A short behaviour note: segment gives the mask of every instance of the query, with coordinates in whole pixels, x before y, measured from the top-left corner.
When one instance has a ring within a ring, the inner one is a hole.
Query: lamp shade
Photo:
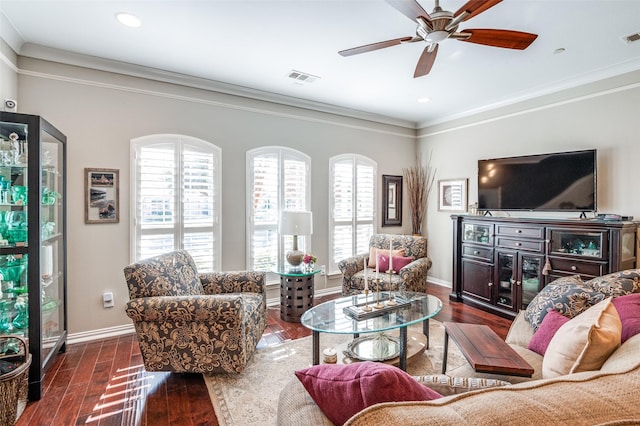
[[[282,211],[279,227],[279,233],[285,235],[310,235],[313,233],[312,218],[312,212],[306,211]]]

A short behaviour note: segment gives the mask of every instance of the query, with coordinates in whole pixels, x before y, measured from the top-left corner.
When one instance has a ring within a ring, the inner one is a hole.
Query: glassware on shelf
[[[28,326],[28,302],[26,296],[19,296],[15,304],[15,309],[17,310],[17,314],[12,322],[13,327],[19,330],[25,330]]]
[[[51,205],[55,204],[56,200],[61,198],[61,194],[55,191],[51,191],[50,189],[46,187],[42,189],[41,201],[43,205]]]
[[[43,222],[41,227],[42,233],[42,237],[43,239],[47,239],[53,235],[55,231],[55,222]]]
[[[20,242],[27,242],[27,228],[28,230],[27,211],[10,211],[6,213],[5,219],[7,224],[8,229],[7,234],[9,243],[14,244]]]
[[[12,303],[8,300],[0,299],[0,334],[8,334],[12,333],[13,329],[12,318],[13,313],[12,310]]]
[[[0,204],[9,204],[10,200],[9,196],[10,192],[9,190],[10,186],[10,182],[11,181],[5,180],[4,176],[0,176]]]
[[[18,205],[27,205],[28,199],[28,190],[27,186],[17,185],[12,186],[10,191],[13,204]]]

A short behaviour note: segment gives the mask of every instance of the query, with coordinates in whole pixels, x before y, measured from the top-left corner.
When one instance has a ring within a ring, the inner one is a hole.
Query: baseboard
[[[135,331],[133,324],[128,324],[119,326],[88,331],[76,333],[70,333],[67,338],[67,344],[73,344],[119,336],[134,333]]]
[[[69,334],[67,338],[67,344],[72,344],[85,342],[135,333],[135,330],[133,324],[124,325]],[[318,297],[342,292],[342,286],[337,286],[318,290],[314,293]],[[444,281],[431,278],[430,277],[429,282],[440,286],[451,288],[451,283]],[[267,299],[267,305],[271,307],[280,305],[280,297]]]

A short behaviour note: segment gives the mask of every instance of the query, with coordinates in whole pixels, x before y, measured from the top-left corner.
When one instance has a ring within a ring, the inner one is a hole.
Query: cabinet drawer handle
[[[490,287],[494,286],[493,285],[493,283],[489,282],[488,285]]]
[[[523,232],[521,231],[523,230],[519,229],[515,231],[517,232],[516,233],[520,234]]]
[[[578,268],[574,265],[573,267],[572,265],[570,269],[573,271],[576,271],[577,269]]]
[[[517,242],[515,244],[516,247],[520,247],[522,244],[523,243]]]
[[[516,286],[520,286],[521,284],[521,282],[520,281],[516,281]]]
[[[476,250],[472,253],[475,255],[479,255],[480,253],[480,251]]]

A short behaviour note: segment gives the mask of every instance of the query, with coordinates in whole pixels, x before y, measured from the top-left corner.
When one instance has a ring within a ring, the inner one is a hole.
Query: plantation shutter
[[[179,249],[186,249],[194,259],[200,272],[210,272],[220,268],[220,227],[219,218],[220,152],[218,148],[203,141],[185,137],[159,135],[140,138],[133,141],[134,163],[132,174],[134,178],[131,202],[134,219],[132,255],[135,261]]]
[[[309,157],[297,151],[286,148],[274,147],[267,147],[248,152],[249,176],[248,182],[250,198],[249,237],[249,246],[247,264],[250,269],[268,272],[281,268],[284,264],[284,253],[292,248],[292,236],[282,236],[277,233],[280,214],[283,210],[305,211],[310,209],[310,194],[309,185],[310,161]],[[298,236],[299,250],[309,251],[309,236]]]
[[[367,251],[370,238],[374,231],[375,216],[376,172],[375,163],[364,157],[350,154],[332,158],[330,161],[331,177],[330,187],[332,192],[331,201],[330,253],[329,272],[338,272],[337,263],[344,259]]]

